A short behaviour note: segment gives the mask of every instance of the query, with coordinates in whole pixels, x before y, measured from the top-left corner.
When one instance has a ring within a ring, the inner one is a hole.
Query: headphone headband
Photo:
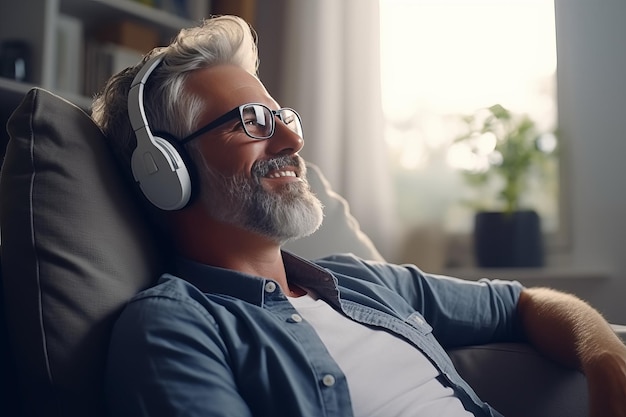
[[[163,60],[163,54],[159,54],[147,61],[136,75],[132,81],[128,97],[128,111],[132,127],[135,132],[140,129],[145,127],[149,131],[148,124],[145,115],[143,97],[145,85],[151,74]]]

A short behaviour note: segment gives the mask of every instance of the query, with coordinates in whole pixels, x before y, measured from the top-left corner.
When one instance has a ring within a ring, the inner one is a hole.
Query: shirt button
[[[336,380],[335,380],[334,376],[330,374],[327,374],[323,376],[322,381],[323,385],[327,387],[332,387],[335,383]]]
[[[273,293],[276,289],[277,287],[275,283],[271,281],[270,281],[266,283],[264,288],[267,293]]]
[[[291,322],[298,323],[302,322],[303,319],[301,315],[295,313],[291,315],[290,320]]]

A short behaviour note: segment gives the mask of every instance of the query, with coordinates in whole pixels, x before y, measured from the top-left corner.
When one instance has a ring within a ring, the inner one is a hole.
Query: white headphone
[[[144,110],[144,103],[143,98],[144,86],[150,75],[163,59],[163,55],[157,55],[146,62],[132,82],[128,97],[128,112],[131,124],[136,136],[137,145],[132,155],[131,164],[133,175],[144,195],[155,206],[163,210],[175,210],[183,208],[189,202],[191,195],[191,182],[189,172],[176,148],[166,139],[152,135]]]

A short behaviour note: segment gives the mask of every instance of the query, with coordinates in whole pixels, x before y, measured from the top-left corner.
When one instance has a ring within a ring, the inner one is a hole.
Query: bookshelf
[[[180,28],[193,25],[209,14],[209,0],[153,0],[159,7],[146,4],[149,0],[32,0],[28,2],[15,2],[9,7],[3,7],[0,16],[0,43],[15,39],[25,42],[27,47],[28,78],[19,83],[0,75],[0,106],[3,116],[7,107],[15,107],[25,92],[34,86],[40,86],[71,100],[85,109],[89,107],[93,96],[101,86],[86,88],[85,83],[89,76],[86,72],[90,67],[86,50],[89,45],[97,43],[109,43],[108,50],[119,47],[128,55],[131,50],[139,57],[152,47],[167,44]],[[184,11],[173,8],[174,3],[187,5]],[[146,40],[143,48],[138,49],[133,43],[140,42]],[[102,39],[103,34],[114,39]]]

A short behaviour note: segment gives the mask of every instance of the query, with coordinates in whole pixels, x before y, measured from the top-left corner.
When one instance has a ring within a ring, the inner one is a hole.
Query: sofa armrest
[[[528,344],[502,343],[467,347],[450,350],[448,353],[460,374],[483,400],[507,417],[555,417],[559,416],[578,417],[588,417],[588,399],[586,379],[580,371],[564,367],[544,357]]]

